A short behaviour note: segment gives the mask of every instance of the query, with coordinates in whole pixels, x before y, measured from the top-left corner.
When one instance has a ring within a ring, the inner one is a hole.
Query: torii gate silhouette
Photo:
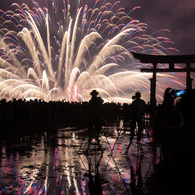
[[[190,74],[191,72],[195,72],[195,68],[191,67],[191,63],[195,63],[195,55],[153,55],[143,54],[132,52],[133,56],[141,62],[144,63],[150,63],[153,65],[152,68],[141,68],[141,72],[151,72],[153,73],[153,77],[150,79],[151,83],[151,88],[150,101],[150,105],[156,106],[156,73],[159,72],[185,72],[187,73],[186,78],[186,88],[187,90],[192,89],[192,84],[193,78],[191,78]],[[169,64],[169,68],[161,69],[163,68],[158,68],[157,64],[159,63],[167,63]],[[175,68],[174,65],[176,63],[185,63],[187,66],[184,68]]]

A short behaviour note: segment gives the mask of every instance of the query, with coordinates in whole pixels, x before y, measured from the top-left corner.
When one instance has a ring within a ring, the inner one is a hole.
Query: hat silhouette
[[[99,93],[95,90],[93,90],[90,94],[90,95],[95,96],[97,96]]]

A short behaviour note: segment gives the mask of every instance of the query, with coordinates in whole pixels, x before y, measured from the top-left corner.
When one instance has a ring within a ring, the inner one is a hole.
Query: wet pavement
[[[136,135],[127,155],[124,154],[129,143],[130,132],[128,124],[123,125],[123,120],[119,123],[113,123],[103,128],[100,137],[100,144],[103,149],[99,149],[94,138],[92,142],[87,156],[85,153],[88,143],[87,128],[76,128],[72,127],[59,129],[55,132],[51,133],[46,132],[32,136],[27,136],[7,142],[2,142],[2,154],[0,158],[0,195],[9,194],[9,195],[22,194],[46,194],[50,195],[80,194],[85,195],[90,194],[120,194],[120,195],[140,193],[146,194],[147,190],[145,184],[147,179],[153,171],[153,165],[159,161],[157,154],[154,159],[153,146],[150,126],[145,126],[143,138],[139,144],[136,140]]]

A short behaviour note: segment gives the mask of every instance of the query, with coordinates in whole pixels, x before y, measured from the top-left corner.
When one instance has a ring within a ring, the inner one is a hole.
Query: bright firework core
[[[33,0],[34,7],[30,8],[25,4],[20,5],[13,3],[9,11],[4,11],[0,10],[0,82],[0,97],[8,100],[17,99],[44,99],[45,101],[66,99],[68,101],[88,101],[92,90],[96,89],[101,97],[106,101],[123,102],[131,102],[132,95],[139,90],[149,101],[150,81],[151,73],[140,73],[140,67],[145,65],[141,64],[133,58],[131,51],[142,53],[164,55],[175,49],[169,46],[173,43],[166,37],[158,36],[159,32],[163,32],[168,33],[166,29],[147,35],[148,26],[130,17],[131,11],[135,11],[137,7],[133,8],[126,13],[119,1],[112,3],[108,0],[90,1],[90,5],[82,5],[82,2],[75,0],[73,8],[69,1],[59,0],[50,2],[46,0],[45,3],[46,7],[41,7]],[[184,87],[182,83],[178,82],[174,75],[162,74],[158,74],[158,78],[157,99],[161,97],[162,91],[164,91],[167,82],[176,81],[178,85]],[[162,68],[168,66],[162,64]]]

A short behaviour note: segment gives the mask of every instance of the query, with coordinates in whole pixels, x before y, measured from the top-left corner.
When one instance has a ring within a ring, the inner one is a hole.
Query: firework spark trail
[[[176,50],[169,45],[173,43],[167,37],[157,36],[160,31],[168,32],[168,29],[159,30],[151,35],[147,34],[148,26],[130,17],[130,13],[140,7],[135,7],[127,15],[117,0],[113,5],[106,0],[98,1],[94,1],[93,9],[86,5],[80,8],[81,2],[77,0],[77,7],[75,20],[71,15],[70,3],[62,0],[62,6],[57,1],[52,1],[52,9],[49,7],[42,8],[33,0],[34,6],[31,10],[26,4],[19,5],[15,3],[11,6],[11,11],[0,11],[0,97],[9,100],[16,98],[25,98],[29,99],[40,98],[46,101],[66,99],[70,101],[77,101],[80,99],[84,101],[89,99],[90,90],[96,89],[105,100],[114,101],[126,101],[130,94],[136,92],[134,90],[149,91],[150,86],[149,79],[151,75],[142,73],[137,69],[141,64],[133,60],[131,50],[143,53],[166,55],[171,50]],[[177,80],[174,76],[159,74],[159,78],[170,78],[170,80]],[[59,11],[61,6],[63,11]],[[165,47],[167,43],[170,47]]]

